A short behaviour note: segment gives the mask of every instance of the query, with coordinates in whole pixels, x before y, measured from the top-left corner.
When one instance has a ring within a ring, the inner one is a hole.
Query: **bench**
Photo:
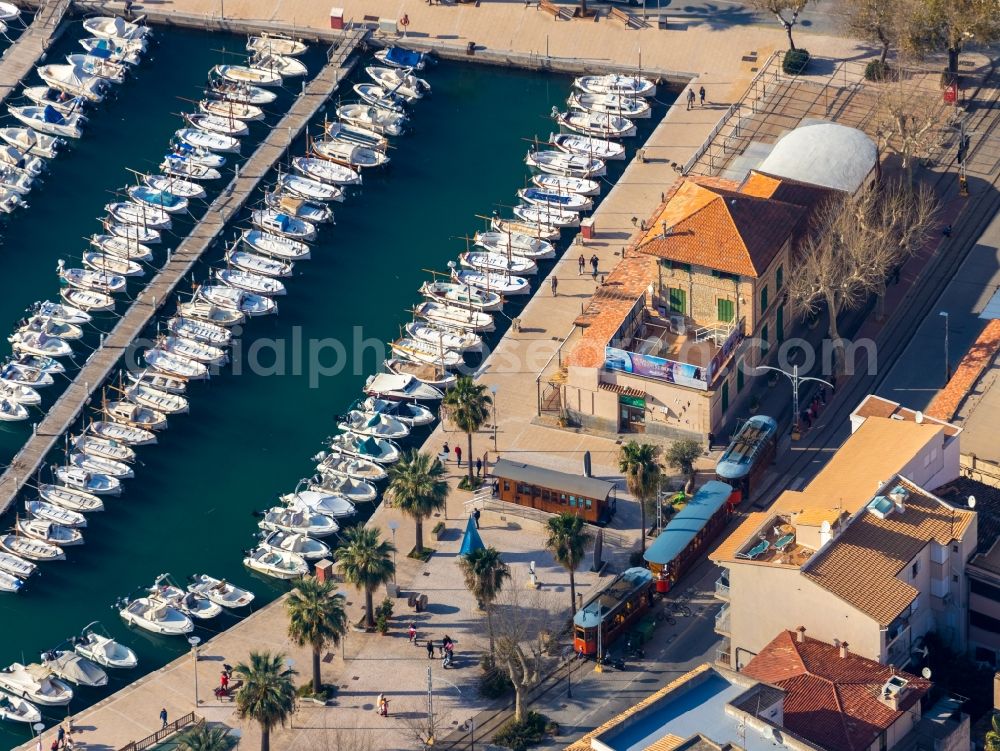
[[[611,8],[608,13],[609,17],[622,22],[626,28],[633,28],[638,29],[646,27],[646,21],[640,17],[618,8]]]
[[[537,8],[550,14],[557,20],[561,14],[559,7],[549,0],[539,0]]]

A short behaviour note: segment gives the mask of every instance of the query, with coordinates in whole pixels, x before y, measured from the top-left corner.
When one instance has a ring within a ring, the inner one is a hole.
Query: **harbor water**
[[[89,515],[84,546],[67,548],[68,562],[45,564],[20,595],[0,594],[0,667],[15,661],[31,662],[97,619],[140,656],[139,670],[113,672],[108,688],[78,689],[68,711],[74,713],[189,649],[183,638],[155,636],[124,626],[114,601],[150,585],[158,574],[170,572],[181,585],[194,572],[224,577],[257,593],[256,609],[288,589],[287,584],[255,576],[242,566],[242,551],[253,546],[257,527],[253,512],[272,505],[313,469],[310,461],[381,361],[385,342],[398,336],[428,269],[443,271],[465,246],[463,237],[485,227],[479,216],[510,205],[528,175],[523,162],[531,137],[546,138],[553,128],[550,108],[564,105],[571,79],[499,68],[442,62],[424,72],[435,93],[413,107],[412,133],[394,140],[389,169],[365,175],[364,185],[335,208],[336,224],[322,226],[310,260],[298,263],[276,316],[250,320],[244,327],[235,363],[208,381],[190,386],[191,414],[172,417],[157,445],[140,449],[135,479],[126,481],[123,496],[105,500],[106,512]],[[161,30],[151,56],[108,102],[93,109],[83,140],[53,162],[44,185],[29,194],[30,208],[8,219],[0,231],[4,292],[0,297],[0,319],[10,330],[32,300],[57,299],[57,259],[75,267],[86,244],[114,191],[135,179],[126,168],[153,172],[180,121],[176,113],[193,109],[209,69],[218,62],[234,62],[243,38]],[[0,453],[8,463],[31,431],[30,423],[0,425]],[[0,746],[11,747],[31,735],[28,727],[0,722]],[[52,60],[75,51],[82,31],[77,24],[48,53]],[[222,257],[223,246],[211,249],[193,276],[203,282]],[[195,631],[204,640],[232,623],[236,616],[225,614]],[[305,59],[314,74],[324,61],[323,49],[313,49]],[[47,726],[65,717],[64,708],[42,708]],[[640,121],[640,142],[664,112],[659,106],[652,121]],[[293,94],[287,92],[271,108],[286,109]],[[156,259],[180,239],[166,236]],[[291,155],[304,154],[305,141],[292,145]],[[514,317],[523,299],[508,305],[506,314]],[[114,319],[103,316],[97,325],[109,331]],[[14,508],[1,520],[5,529],[13,524]],[[406,445],[417,445],[426,433],[417,431]],[[16,507],[35,494],[26,489]],[[361,507],[361,521],[371,513],[371,506]],[[348,85],[340,93],[354,100]]]

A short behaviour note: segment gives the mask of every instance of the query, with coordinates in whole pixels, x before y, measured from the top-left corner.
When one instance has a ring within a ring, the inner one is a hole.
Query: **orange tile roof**
[[[1000,348],[1000,319],[993,319],[987,325],[965,355],[945,388],[939,392],[926,411],[929,416],[944,420],[952,420],[964,400],[974,387],[984,372],[995,359]]]
[[[687,179],[652,220],[649,228],[636,246],[640,252],[661,258],[705,267],[748,277],[757,277],[763,273],[790,235],[798,228],[806,213],[803,207],[723,189],[706,187]]]
[[[886,627],[907,608],[918,593],[915,588],[897,578],[904,567],[932,540],[944,546],[962,538],[975,517],[974,512],[954,508],[912,484],[900,481],[911,492],[903,510],[893,510],[884,520],[867,511],[854,518],[842,533],[806,563],[802,573],[812,581],[869,616]]]
[[[742,193],[763,198],[768,198],[812,209],[825,199],[837,194],[837,191],[820,186],[795,181],[788,178],[778,178],[752,170],[738,190]]]
[[[873,417],[892,418],[911,422],[915,422],[919,412],[903,407],[898,403],[870,393],[854,411],[851,415],[864,418]],[[958,426],[948,423],[947,419],[924,412],[923,418],[935,424],[941,425],[947,435],[952,436],[959,434],[961,430]]]
[[[784,630],[742,669],[743,675],[777,686],[785,691],[782,725],[793,733],[829,751],[862,751],[868,748],[930,689],[931,683],[925,679],[899,671],[854,654],[841,657],[839,648],[807,636],[801,644],[793,632]],[[908,681],[897,711],[880,700],[884,684],[895,675]]]

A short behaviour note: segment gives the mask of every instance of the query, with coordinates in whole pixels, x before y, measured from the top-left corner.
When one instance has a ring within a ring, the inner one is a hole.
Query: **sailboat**
[[[459,255],[460,263],[464,266],[481,271],[509,273],[516,275],[527,275],[537,273],[538,269],[537,264],[530,259],[522,257],[508,256],[504,254],[485,251],[469,251]]]
[[[165,415],[181,414],[189,412],[189,403],[186,397],[177,394],[173,394],[156,389],[144,383],[139,383],[133,385],[124,392],[127,399],[138,405],[161,413]]]
[[[488,272],[471,269],[454,269],[452,273],[452,279],[458,283],[496,292],[506,297],[514,295],[526,294],[530,292],[530,283],[526,278],[504,273]]]
[[[168,425],[166,415],[156,410],[145,407],[126,400],[106,402],[103,410],[109,419],[120,424],[149,431],[164,430]]]
[[[518,205],[513,207],[514,215],[524,222],[544,228],[550,227],[557,228],[575,227],[580,225],[580,215],[575,211],[569,211],[555,208],[550,204],[527,203]]]
[[[277,235],[257,229],[243,231],[240,238],[245,245],[258,253],[288,261],[307,260],[311,255],[309,246],[300,241]]]
[[[562,211],[580,212],[589,211],[593,208],[593,201],[587,197],[574,193],[546,191],[537,187],[529,187],[517,190],[517,197],[525,203],[538,206],[544,209],[552,209]]]
[[[88,526],[84,515],[41,500],[26,500],[25,505],[26,511],[34,518],[74,529],[79,529]]]
[[[172,225],[172,220],[166,211],[149,205],[128,201],[126,202],[117,202],[106,204],[104,208],[114,219],[124,224],[130,224],[157,229],[170,229]]]
[[[209,365],[219,365],[228,362],[228,355],[224,349],[202,342],[175,335],[161,337],[158,343],[158,348],[192,361],[199,362]]]
[[[229,327],[243,323],[246,318],[245,314],[237,310],[220,307],[205,301],[193,300],[178,305],[177,311],[182,316],[220,326]]]
[[[353,168],[369,168],[385,166],[389,163],[390,159],[384,152],[372,147],[337,139],[316,141],[312,143],[312,151],[316,156]]]
[[[354,170],[341,164],[323,159],[304,157],[294,157],[292,161],[293,169],[306,177],[314,179],[326,184],[335,185],[356,185],[362,183],[362,176]]]
[[[232,339],[232,332],[224,326],[180,315],[172,317],[167,324],[168,330],[180,336],[217,346],[228,346]]]
[[[548,150],[535,150],[529,152],[526,157],[526,164],[549,174],[587,179],[606,175],[606,164],[599,158]]]
[[[171,192],[162,190],[146,185],[134,185],[127,189],[128,195],[135,201],[161,210],[170,213],[178,213],[187,210],[189,203],[189,199]]]
[[[78,289],[89,291],[94,291],[109,294],[117,293],[125,289],[127,279],[117,275],[80,268],[69,268],[59,267],[59,275],[67,284]]]
[[[245,122],[230,118],[220,117],[213,114],[198,113],[192,114],[186,113],[182,116],[193,128],[234,137],[248,136],[249,128]]]
[[[435,344],[420,340],[404,337],[390,343],[391,350],[396,357],[439,366],[445,368],[453,368],[461,365],[464,361],[461,353],[453,350],[445,349],[442,343]]]
[[[68,304],[88,312],[100,312],[113,310],[115,305],[115,299],[106,293],[70,287],[66,287],[59,291],[61,298]]]
[[[568,110],[570,111],[555,114],[555,118],[558,123],[569,130],[585,135],[609,139],[625,138],[635,136],[637,131],[635,124],[627,118],[615,115],[577,110]]]
[[[211,73],[221,78],[239,84],[268,87],[273,86],[279,86],[283,85],[283,79],[278,72],[263,68],[234,65],[217,65],[212,69]]]
[[[131,383],[139,385],[147,386],[166,393],[181,395],[186,392],[187,384],[185,380],[179,378],[173,377],[147,370],[143,370],[138,372],[126,371],[126,377]]]
[[[0,548],[9,553],[27,560],[43,562],[65,560],[65,553],[60,547],[54,544],[31,537],[12,534],[0,535]]]
[[[436,282],[424,282],[419,289],[420,293],[426,298],[454,306],[486,311],[500,310],[503,305],[503,299],[499,294],[450,282]]]
[[[339,188],[304,176],[293,174],[284,174],[279,177],[277,184],[278,188],[282,190],[305,199],[328,202],[333,200],[342,202],[344,198],[343,191]]]
[[[119,441],[131,446],[139,446],[155,444],[157,440],[155,434],[148,430],[111,421],[94,421],[89,424],[87,428],[90,433],[98,437],[113,441]]]
[[[103,253],[116,256],[125,259],[139,261],[149,261],[152,257],[152,250],[147,246],[137,241],[111,234],[96,234],[91,236],[90,241],[91,245]]]
[[[573,108],[595,113],[615,115],[632,119],[642,119],[651,117],[651,108],[646,99],[626,96],[614,93],[596,94],[575,92],[569,96],[568,105]]]
[[[69,458],[70,463],[88,472],[105,475],[122,479],[129,479],[134,477],[134,473],[131,467],[121,462],[80,452],[82,453],[70,453]]]
[[[311,201],[297,196],[272,190],[265,193],[264,204],[273,210],[282,212],[311,223],[327,223],[333,221],[334,216],[332,210],[329,206]]]
[[[82,258],[83,265],[87,268],[96,271],[126,277],[136,277],[145,275],[145,270],[138,262],[112,255],[95,251],[84,251]]]
[[[239,140],[232,136],[196,128],[181,128],[175,132],[174,137],[187,144],[217,152],[224,152],[239,153],[241,144]]]
[[[405,329],[410,338],[432,345],[439,344],[444,348],[458,352],[476,352],[481,351],[483,344],[482,338],[473,332],[434,324],[422,321],[413,321],[406,324]]]
[[[264,112],[260,107],[251,104],[218,99],[200,100],[198,107],[202,113],[225,119],[233,119],[243,121],[259,121],[264,119]]]
[[[294,57],[304,54],[308,48],[304,42],[283,36],[269,34],[265,32],[257,36],[250,36],[245,49],[251,52],[276,54],[288,57]]]
[[[214,269],[213,274],[222,284],[254,295],[270,297],[286,294],[286,288],[282,282],[272,277],[264,276],[237,269],[231,268],[227,269]]]
[[[84,433],[71,438],[71,445],[77,450],[83,452],[93,457],[98,457],[119,463],[136,461],[136,453],[124,442],[112,439],[107,439],[94,435],[89,435]]]
[[[145,184],[154,189],[170,193],[174,195],[189,199],[194,198],[203,198],[207,195],[204,187],[196,183],[181,179],[175,176],[153,175],[147,175],[143,177]]]
[[[221,285],[203,285],[195,292],[199,298],[223,308],[233,309],[252,317],[269,314],[277,312],[277,304],[268,297],[248,292],[232,287]]]
[[[251,55],[249,62],[250,67],[276,73],[284,77],[300,77],[308,74],[308,69],[304,63],[299,60],[264,50],[260,50]]]
[[[256,86],[238,83],[228,80],[215,77],[210,79],[207,90],[208,95],[223,100],[251,104],[259,106],[269,104],[275,101],[277,94],[272,91]]]
[[[285,277],[290,276],[294,268],[293,264],[289,262],[283,262],[279,260],[231,248],[227,252],[225,257],[227,264],[244,271],[270,277]]]
[[[486,312],[452,306],[433,301],[426,301],[417,305],[414,311],[417,316],[441,325],[455,327],[480,333],[492,331],[495,327],[492,315]]]
[[[616,94],[637,97],[653,97],[656,92],[656,85],[652,80],[638,76],[630,76],[619,74],[609,74],[605,75],[591,75],[578,77],[574,81],[574,87],[586,93],[599,94]]]
[[[146,349],[143,354],[143,358],[146,364],[151,368],[167,375],[190,380],[198,380],[208,378],[209,372],[205,364],[175,354],[159,348]]]
[[[222,178],[218,169],[206,166],[197,162],[175,154],[166,155],[164,160],[159,167],[164,174],[184,179],[197,180],[214,180]]]
[[[510,254],[534,260],[551,258],[555,256],[555,248],[551,243],[540,238],[523,233],[513,232],[487,231],[489,232],[477,232],[474,238],[474,243],[492,253],[503,254]]]
[[[550,134],[550,143],[562,152],[604,160],[624,160],[626,153],[626,149],[622,144],[612,141],[591,136],[583,136],[571,133]]]

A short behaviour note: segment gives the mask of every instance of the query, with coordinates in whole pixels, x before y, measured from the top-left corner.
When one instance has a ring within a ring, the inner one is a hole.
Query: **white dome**
[[[853,193],[861,186],[876,164],[877,154],[876,146],[870,137],[860,130],[832,123],[823,122],[798,127],[785,135],[776,143],[770,153],[756,169],[761,172],[773,176]]]

